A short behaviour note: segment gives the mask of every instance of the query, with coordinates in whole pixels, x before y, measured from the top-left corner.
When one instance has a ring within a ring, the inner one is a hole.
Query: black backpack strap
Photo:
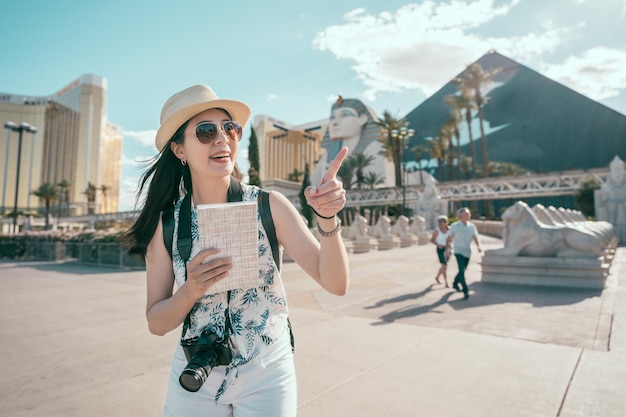
[[[272,254],[276,265],[279,271],[280,271],[282,263],[281,260],[281,254],[276,234],[275,224],[272,217],[269,199],[269,192],[260,189],[258,196],[258,206],[263,226],[267,234],[271,247]]]
[[[182,259],[186,263],[190,257],[192,247],[191,224],[191,193],[187,193],[182,202],[179,213],[179,221],[178,230],[177,247]]]
[[[271,208],[269,198],[270,195],[268,191],[260,190],[258,196],[258,203],[259,211],[264,229],[265,229],[271,248],[273,257],[278,270],[280,271],[282,263],[281,257],[281,253],[278,242],[275,226],[271,212]],[[292,350],[292,352],[295,352],[295,339],[289,318],[287,318],[288,325]]]
[[[172,258],[173,233],[174,231],[174,206],[171,206],[162,212],[161,217],[162,222],[163,238],[164,244],[171,258]]]

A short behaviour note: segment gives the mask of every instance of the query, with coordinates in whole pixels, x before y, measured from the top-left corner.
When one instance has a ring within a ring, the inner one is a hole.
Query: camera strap
[[[185,282],[187,278],[187,269],[186,265],[190,257],[192,244],[191,227],[191,193],[187,193],[180,207],[177,246],[185,265]],[[243,201],[243,191],[240,182],[231,176],[230,180],[230,184],[227,195],[227,202],[239,202]],[[224,339],[228,339],[230,333],[232,328],[230,318],[229,307],[231,295],[230,289],[227,293],[227,306],[225,312],[225,320]],[[181,338],[183,338],[189,328],[191,320],[191,310],[186,316],[183,325]],[[173,240],[169,239],[170,243]]]

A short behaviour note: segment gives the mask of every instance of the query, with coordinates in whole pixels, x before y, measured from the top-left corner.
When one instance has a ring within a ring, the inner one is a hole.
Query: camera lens
[[[197,392],[203,384],[214,366],[218,365],[218,358],[215,352],[211,349],[204,349],[198,351],[182,372],[179,378],[179,382],[184,389],[191,392]]]
[[[188,391],[193,392],[197,392],[202,386],[208,375],[205,369],[202,367],[191,369],[188,367],[186,367],[181,374],[179,378],[179,381],[182,387]]]

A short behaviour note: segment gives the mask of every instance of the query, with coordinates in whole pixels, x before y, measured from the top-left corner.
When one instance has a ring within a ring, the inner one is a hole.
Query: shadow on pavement
[[[380,321],[372,324],[378,325],[392,322],[403,318],[414,317],[430,312],[442,313],[433,309],[446,304],[456,310],[462,310],[500,304],[517,303],[529,304],[537,308],[555,306],[573,305],[590,298],[602,296],[602,289],[564,288],[497,284],[477,282],[469,285],[470,293],[470,299],[463,299],[463,294],[451,289],[435,301],[419,305],[404,306],[379,316]],[[415,303],[430,301],[428,296],[433,290],[434,285],[432,284],[423,290],[415,293],[405,294],[378,301],[372,305],[364,307],[364,309],[372,309],[395,303],[403,303],[411,300]]]

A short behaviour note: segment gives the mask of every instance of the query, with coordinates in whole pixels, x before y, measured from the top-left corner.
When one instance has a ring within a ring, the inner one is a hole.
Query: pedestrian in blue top
[[[465,271],[470,260],[471,252],[471,242],[474,241],[477,247],[479,254],[482,250],[478,237],[478,233],[474,224],[469,221],[471,217],[471,213],[468,208],[464,207],[457,211],[457,215],[460,220],[450,225],[450,232],[448,238],[448,245],[453,241],[454,254],[458,265],[458,272],[455,278],[452,286],[457,291],[463,291],[465,299],[469,298],[469,291],[466,282],[465,275]]]

